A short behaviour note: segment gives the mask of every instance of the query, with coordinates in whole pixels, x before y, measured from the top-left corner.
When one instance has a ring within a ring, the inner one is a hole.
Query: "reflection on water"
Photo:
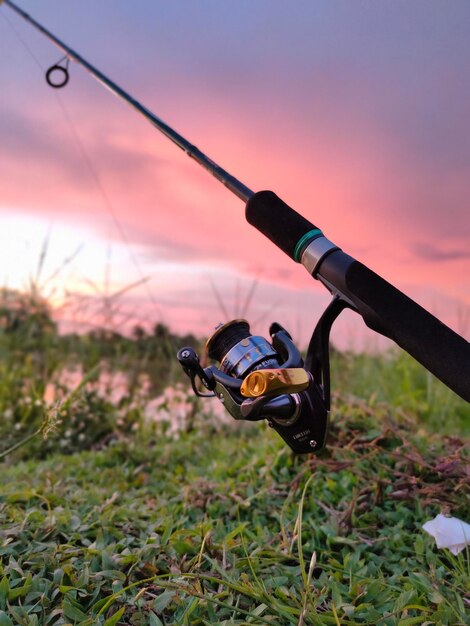
[[[222,424],[233,424],[234,422],[217,398],[201,399],[196,397],[190,387],[179,385],[165,388],[162,394],[149,401],[144,407],[144,416],[147,421],[160,421],[169,423],[169,433],[173,434],[188,427],[194,419],[203,415],[205,421],[215,426]]]
[[[114,370],[104,366],[100,370],[99,375],[87,383],[86,389],[95,392],[101,397],[113,404],[119,404],[123,399],[132,395],[143,399],[147,397],[150,389],[150,380],[147,374],[139,374],[137,386],[134,382],[131,389],[129,374],[121,370]],[[65,368],[61,370],[59,374],[55,376],[53,381],[48,383],[45,390],[44,399],[47,403],[51,403],[63,397],[78,387],[84,378],[85,373],[80,365],[75,368]]]
[[[97,377],[90,381],[84,386],[84,390],[91,392],[115,406],[124,408],[126,412],[137,409],[145,423],[162,422],[168,424],[167,433],[174,434],[183,429],[188,428],[194,420],[203,417],[204,421],[216,426],[223,424],[231,424],[235,422],[225,410],[223,406],[216,398],[204,399],[197,398],[190,387],[179,383],[175,385],[166,387],[159,395],[152,394],[152,386],[149,376],[144,373],[139,374],[137,380],[133,379],[132,384],[129,376],[126,372],[103,367]],[[49,405],[64,399],[75,389],[79,386],[85,375],[81,367],[63,369],[52,382],[47,383],[44,395],[44,401]]]

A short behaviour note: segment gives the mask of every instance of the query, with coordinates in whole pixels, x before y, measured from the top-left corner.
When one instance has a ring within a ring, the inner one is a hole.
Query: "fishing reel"
[[[189,376],[194,393],[200,397],[217,397],[235,420],[259,421],[265,419],[270,427],[276,430],[295,453],[317,452],[325,445],[330,404],[328,343],[331,323],[347,304],[336,297],[320,319],[312,337],[305,362],[290,335],[279,323],[273,323],[269,329],[270,341],[260,336],[252,336],[247,320],[238,319],[219,326],[206,343],[206,356],[220,364],[203,368],[198,355],[192,347],[185,347],[178,351],[177,357],[184,371]],[[202,391],[198,386],[201,382],[207,391]]]

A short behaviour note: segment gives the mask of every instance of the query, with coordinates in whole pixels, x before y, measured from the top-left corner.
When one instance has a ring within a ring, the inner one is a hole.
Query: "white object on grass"
[[[448,548],[455,556],[467,546],[470,544],[470,525],[455,517],[446,517],[439,513],[434,519],[425,523],[422,527],[427,533],[434,537],[438,548]]]

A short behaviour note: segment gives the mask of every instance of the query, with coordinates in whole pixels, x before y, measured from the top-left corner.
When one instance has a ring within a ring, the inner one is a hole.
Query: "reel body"
[[[217,397],[235,420],[256,421],[266,419],[270,427],[274,428],[295,453],[317,452],[325,445],[330,401],[329,394],[329,373],[328,340],[331,324],[345,305],[334,299],[320,320],[312,336],[305,364],[299,351],[288,332],[278,323],[273,323],[269,330],[271,341],[259,336],[252,336],[247,320],[234,320],[218,327],[206,344],[206,356],[220,364],[202,368],[199,357],[193,348],[185,347],[179,351],[177,357],[183,369],[190,379],[194,392],[201,397]],[[199,380],[207,391],[201,391],[198,387]]]

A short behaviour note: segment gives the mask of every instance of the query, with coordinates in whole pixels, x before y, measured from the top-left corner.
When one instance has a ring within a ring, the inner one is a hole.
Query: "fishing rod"
[[[296,262],[302,264],[312,277],[319,280],[334,296],[314,329],[305,361],[286,330],[276,322],[269,327],[270,341],[251,334],[247,320],[234,320],[218,327],[208,341],[206,347],[207,356],[220,364],[202,368],[198,353],[186,346],[178,352],[177,358],[190,379],[195,393],[201,397],[217,396],[234,418],[253,421],[266,419],[295,452],[315,452],[322,448],[325,442],[330,404],[329,337],[333,323],[344,309],[350,309],[361,315],[366,325],[374,331],[391,339],[463,399],[470,403],[470,343],[419,305],[364,265],[344,252],[324,235],[323,231],[303,217],[271,191],[254,192],[208,157],[196,147],[10,0],[2,0],[5,4],[44,35],[65,53],[65,57],[46,72],[46,80],[51,87],[58,88],[65,86],[69,79],[68,60],[75,61],[112,92],[131,106],[245,203],[246,220]],[[201,392],[201,383],[208,390]]]

